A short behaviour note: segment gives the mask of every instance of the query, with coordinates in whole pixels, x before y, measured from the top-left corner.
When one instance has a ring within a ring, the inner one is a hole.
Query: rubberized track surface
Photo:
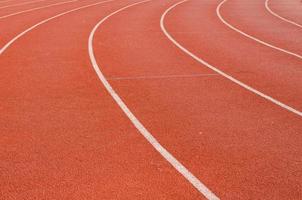
[[[63,199],[239,199],[302,200],[302,27],[302,3],[298,0],[256,0],[250,1],[228,0],[156,0],[139,2],[134,0],[43,0],[1,0],[0,8],[0,200]]]

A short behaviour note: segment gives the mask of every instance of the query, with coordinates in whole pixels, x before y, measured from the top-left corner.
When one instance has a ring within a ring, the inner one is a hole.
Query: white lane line
[[[38,2],[47,1],[45,0],[36,0],[34,1],[24,2],[22,3],[10,5],[0,7],[0,9],[11,7],[13,7],[23,5],[30,4]]]
[[[38,10],[45,8],[47,8],[51,7],[65,4],[78,1],[80,0],[69,0],[71,1],[67,1],[58,3],[52,4],[45,6],[37,7],[32,9],[24,10],[22,11],[9,14],[8,15],[0,16],[0,19],[2,19],[17,15],[33,11]]]
[[[200,58],[191,52],[175,40],[168,32],[165,27],[164,22],[166,16],[172,9],[181,4],[188,1],[189,0],[184,0],[175,4],[166,10],[161,17],[160,24],[160,26],[163,32],[171,42],[184,52],[190,56],[198,62],[202,64],[216,72],[226,78],[253,93],[258,95],[271,102],[289,111],[302,117],[302,112],[291,107],[277,100],[272,97],[265,94],[238,80],[215,67]]]
[[[215,73],[211,73],[209,74],[197,74],[179,75],[167,75],[149,76],[138,76],[120,77],[107,77],[107,80],[131,80],[148,79],[166,79],[183,78],[189,78],[206,77],[215,76],[219,76],[219,74]]]
[[[37,27],[50,21],[54,19],[70,13],[83,9],[94,6],[105,3],[113,1],[114,0],[105,0],[107,1],[103,1],[92,4],[87,5],[76,8],[59,14],[52,17],[46,19],[34,25],[22,32],[16,36],[2,47],[0,50],[0,55],[2,55],[5,51],[8,48],[17,40],[24,35]]]
[[[280,19],[284,21],[299,27],[302,28],[302,25],[290,20],[283,17],[279,15],[275,12],[269,7],[269,0],[266,0],[265,3],[265,7],[271,14]]]
[[[125,113],[132,123],[139,131],[152,146],[182,175],[201,193],[206,196],[210,200],[219,200],[219,198],[213,193],[197,178],[183,165],[170,153],[157,141],[154,137],[134,115],[123,101],[119,96],[114,90],[101,71],[98,65],[94,54],[93,45],[93,41],[94,35],[99,26],[112,16],[130,7],[143,3],[149,2],[151,0],[146,0],[148,1],[143,1],[132,4],[119,9],[104,18],[98,23],[95,26],[91,32],[89,37],[88,44],[89,54],[92,65],[96,73],[106,89],[122,110]]]
[[[236,28],[232,25],[227,22],[222,16],[220,12],[222,5],[227,2],[227,0],[223,0],[217,7],[216,9],[216,13],[220,20],[227,26],[233,30],[241,34],[246,37],[251,39],[261,44],[279,51],[287,54],[290,55],[294,56],[300,59],[302,59],[302,55],[297,54],[290,51],[273,45],[263,41],[242,31]]]

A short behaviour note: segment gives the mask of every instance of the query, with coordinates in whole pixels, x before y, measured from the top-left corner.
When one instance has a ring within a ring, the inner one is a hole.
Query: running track
[[[229,0],[156,0],[139,2],[135,0],[43,0],[0,0],[0,9],[0,200],[63,199],[239,199],[302,200],[302,27],[302,3],[298,0],[255,0],[251,1]]]

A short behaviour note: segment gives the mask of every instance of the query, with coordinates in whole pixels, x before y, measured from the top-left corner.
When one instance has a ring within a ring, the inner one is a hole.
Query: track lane
[[[118,110],[103,88],[99,88],[97,80],[91,80],[93,72],[83,70],[82,64],[89,65],[88,57],[79,65],[78,61],[87,49],[79,49],[79,43],[86,44],[85,37],[75,30],[88,31],[87,22],[91,27],[100,19],[94,19],[92,23],[85,21],[72,29],[70,24],[78,14],[74,14],[59,20],[64,22],[51,22],[44,27],[42,26],[17,42],[8,53],[4,61],[8,73],[2,75],[2,94],[6,94],[6,104],[1,105],[4,112],[9,114],[0,119],[5,125],[2,130],[9,132],[6,137],[2,137],[5,182],[3,186],[6,196],[30,199],[47,197],[52,198],[94,199],[105,198],[146,198],[152,195],[153,199],[175,198],[184,199],[196,199],[200,196],[181,177],[175,176],[175,172],[156,153],[149,149],[134,129],[128,127],[128,122]],[[127,12],[111,23],[106,33],[99,33],[100,43],[96,42],[101,62],[106,61],[104,66],[113,85],[138,116],[156,136],[200,177],[226,199],[246,199],[251,197],[268,199],[289,198],[299,196],[299,189],[292,183],[300,184],[299,161],[293,160],[301,155],[301,150],[295,147],[301,144],[299,119],[270,106],[244,92],[216,76],[206,76],[212,72],[206,69],[201,69],[199,65],[173,47],[162,34],[158,25],[160,15],[165,9],[158,10],[159,5],[163,6],[163,2],[158,2],[154,7],[142,9],[147,13],[141,13],[142,7],[135,8],[136,12]],[[283,184],[282,192],[265,190],[266,185],[280,189]],[[151,161],[142,156],[136,157],[138,148],[143,150],[138,153],[151,156]],[[55,55],[52,59],[51,65],[44,65],[51,55]],[[119,121],[121,117],[122,127],[117,127],[112,121]],[[94,13],[100,14],[100,10],[95,8],[95,12],[85,13],[89,16]],[[80,34],[71,40],[70,32]],[[14,55],[14,51],[21,60],[11,60]],[[285,172],[284,168],[295,174],[296,178]],[[28,52],[20,51],[26,47],[31,47],[35,44]],[[14,177],[23,177],[19,180],[10,178],[12,173]],[[56,47],[48,48],[51,41]],[[114,177],[108,176],[108,171],[113,173]],[[114,153],[114,158],[105,157]],[[23,149],[20,154],[15,149]],[[160,77],[153,80],[147,77]],[[283,182],[287,176],[289,182]],[[163,177],[163,172],[170,175]],[[105,123],[99,124],[101,118]],[[112,134],[115,142],[107,142],[112,140]],[[261,191],[256,195],[254,190]],[[219,128],[216,124],[224,124]],[[102,112],[95,113],[99,108]],[[145,174],[140,169],[146,169]],[[238,103],[238,99],[245,100]]]
[[[172,6],[167,10],[164,13],[161,17],[160,24],[161,28],[163,32],[172,43],[189,56],[201,64],[209,68],[220,75],[247,90],[281,107],[282,108],[287,110],[302,117],[302,112],[281,102],[278,100],[250,86],[231,76],[223,71],[222,71],[216,67],[208,63],[208,62],[197,56],[191,52],[185,47],[175,40],[167,30],[165,26],[165,18],[168,13],[173,9],[178,6],[188,1],[189,0],[183,0]]]
[[[115,91],[110,84],[100,69],[100,67],[97,62],[95,56],[93,45],[93,40],[95,33],[100,26],[113,16],[119,13],[132,7],[140,4],[149,2],[149,0],[143,1],[129,5],[120,9],[116,11],[104,18],[99,22],[95,26],[90,34],[88,43],[89,55],[91,62],[96,73],[106,89],[128,118],[141,134],[163,157],[168,162],[182,175],[203,195],[209,200],[219,200],[219,198],[203,183],[193,174],[181,163],[163,146],[159,143],[155,137],[149,132],[139,120],[130,110],[120,97]]]
[[[0,3],[5,3],[13,0],[2,0],[4,1],[0,1]]]
[[[3,1],[0,1],[0,5],[3,6],[10,5],[8,4],[13,3],[14,0],[7,0]],[[20,2],[20,1],[19,0],[19,2]]]
[[[216,11],[219,18],[226,26],[237,32],[245,37],[254,41],[258,43],[283,53],[302,59],[302,45],[301,34],[302,30],[298,27],[294,27],[290,24],[284,23],[267,12],[265,8],[265,2],[262,0],[257,0],[250,3],[237,0],[223,0],[218,6]]]
[[[105,1],[101,1],[94,3],[90,4],[66,11],[51,17],[41,21],[39,23],[35,24],[17,35],[4,45],[0,50],[0,55],[2,54],[12,45],[20,38],[29,32],[42,25],[54,19],[61,17],[70,13],[75,12],[79,10],[88,8],[94,6],[107,3],[110,2],[112,2],[112,0],[103,0]]]
[[[66,1],[54,2],[47,5],[44,5],[40,6],[27,9],[23,9],[18,11],[10,12],[6,14],[2,14],[0,17],[0,20],[2,20],[6,18],[22,14],[35,11],[42,9],[49,8],[55,6],[57,6],[65,4],[75,2],[80,0],[68,0],[70,1]]]
[[[32,27],[44,21],[57,15],[59,15],[64,12],[67,12],[71,10],[76,9],[79,7],[99,2],[100,1],[92,0],[87,0],[83,1],[78,1],[53,7],[23,14],[14,16],[1,20],[0,21],[1,36],[0,39],[0,47],[1,49],[6,45],[14,38],[18,36],[18,34],[19,34]]]
[[[207,3],[204,5],[188,1],[180,6],[190,9],[186,4],[195,4],[199,8],[205,5],[205,9],[202,9],[203,14],[198,14],[195,8],[196,15],[191,17],[182,14],[178,16],[172,12],[170,15],[175,17],[174,18],[183,22],[182,24],[178,23],[174,26],[173,22],[169,27],[169,18],[167,21],[168,30],[176,40],[192,53],[206,62],[247,85],[293,108],[298,111],[302,109],[300,101],[302,92],[299,86],[301,80],[300,71],[301,61],[279,53],[264,46],[260,45],[255,45],[254,41],[248,40],[242,37],[238,37],[238,34],[228,29],[215,18],[215,4],[220,2]],[[205,17],[207,21],[200,22]],[[175,12],[181,9],[177,7]],[[191,10],[186,11],[191,13]],[[218,38],[219,43],[216,42]]]
[[[21,11],[33,9],[38,7],[42,7],[47,5],[52,4],[63,2],[64,1],[58,0],[46,0],[44,1],[43,1],[26,5],[13,7],[10,8],[0,9],[0,16],[8,15],[9,14],[16,13]]]
[[[208,73],[211,71],[195,62],[172,45],[161,32],[159,25],[160,16],[166,10],[150,6],[144,6],[144,8],[134,8],[131,13],[121,13],[115,17],[95,35],[95,52],[97,60],[106,77],[111,77],[109,82],[129,108],[155,137],[174,155],[222,199],[295,199],[301,195],[299,188],[301,176],[299,169],[302,163],[296,158],[301,156],[301,118],[277,107],[257,97],[219,76],[182,78],[181,75]],[[176,14],[196,16],[195,12],[204,13],[196,4],[188,6],[193,10],[184,10]],[[186,20],[178,18],[173,20],[174,27],[176,22],[185,25],[190,26]],[[178,78],[166,78],[172,74],[179,74]],[[155,76],[167,77],[154,79],[150,78]],[[203,20],[193,20],[198,23]],[[186,30],[181,28],[178,32]],[[198,1],[205,7],[204,3]],[[213,7],[215,11],[215,1]],[[112,55],[116,55],[113,60]]]
[[[302,13],[301,2],[298,0],[289,1],[283,0],[269,0],[268,3],[268,7],[275,13],[283,18],[284,18],[287,20],[289,20],[301,26],[302,22],[302,18],[301,11]]]
[[[5,9],[13,7],[23,6],[28,4],[32,4],[42,2],[48,1],[46,0],[34,0],[32,1],[28,1],[14,4],[8,5],[0,6],[0,9]]]
[[[0,110],[7,114],[0,117],[1,129],[1,133],[7,133],[0,137],[1,192],[4,198],[31,199],[108,199],[112,198],[125,199],[203,199],[197,191],[163,159],[140,135],[118,108],[106,91],[100,84],[89,62],[87,45],[87,39],[92,28],[101,18],[122,7],[135,1],[110,2],[110,6],[97,6],[75,12],[43,25],[20,38],[5,54],[1,55],[0,63],[3,68],[0,85],[1,94],[1,102]],[[84,20],[73,20],[78,17]],[[10,59],[17,56],[19,59]]]
[[[277,13],[272,10],[270,6],[270,1],[268,0],[265,1],[265,6],[268,12],[269,12],[273,15],[281,20],[282,20],[295,26],[302,28],[302,25],[298,23],[286,18],[281,16]]]
[[[6,1],[2,1],[0,2],[0,6],[6,6],[13,5],[19,3],[17,4],[22,3],[28,2],[33,0],[8,0]]]

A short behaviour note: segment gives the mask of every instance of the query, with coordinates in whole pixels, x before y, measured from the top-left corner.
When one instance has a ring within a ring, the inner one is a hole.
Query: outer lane
[[[47,1],[43,1],[35,3],[34,3],[27,5],[22,5],[14,7],[0,9],[0,17],[8,15],[14,13],[21,12],[21,11],[34,9],[39,7],[43,7],[48,5],[60,3],[65,1],[55,0],[45,0]],[[2,20],[1,17],[0,20]]]
[[[302,54],[302,38],[301,40],[302,29],[287,23],[277,18],[267,11],[265,7],[265,0],[256,0],[252,2],[248,1],[232,0],[228,0],[222,5],[221,12],[222,16],[227,22],[235,27],[240,30],[250,35],[267,43],[286,50],[297,54],[301,56]]]
[[[95,0],[81,0],[79,1],[55,6],[43,9],[25,13],[18,15],[17,15],[2,19],[0,19],[0,44],[1,48],[9,41],[20,33],[32,26],[48,18],[69,10],[71,10],[75,8],[87,5],[96,2]],[[18,12],[22,10],[26,10],[29,8],[22,8],[24,9],[14,11],[12,12],[8,12],[11,13]],[[45,5],[49,5],[49,3],[44,3]],[[60,1],[55,1],[58,2]]]
[[[284,0],[271,0],[267,1],[269,2],[268,4],[271,10],[275,13],[287,19],[297,23],[301,25],[302,23],[302,17],[301,13],[302,13],[301,1],[297,0],[290,1]]]
[[[210,2],[198,3],[198,1],[190,1],[176,8],[170,15],[173,20],[170,25],[169,17],[167,20],[167,26],[174,37],[188,49],[201,58],[230,75],[264,93],[298,110],[302,109],[301,101],[302,95],[302,91],[299,86],[301,82],[301,68],[302,60],[281,53],[265,46],[256,43],[244,37],[238,37],[238,34],[221,23],[215,15],[215,11],[218,1],[214,2]],[[183,14],[185,9],[186,12],[193,12],[196,14],[189,16]],[[192,10],[192,5],[199,7]],[[208,20],[201,20],[206,18]],[[198,13],[200,10],[202,13]]]
[[[22,2],[23,1],[19,2],[19,1],[15,3],[13,3],[6,5],[0,5],[0,13],[5,12],[7,10],[12,10],[24,7],[29,7],[45,3],[48,1],[51,2],[51,0],[34,0],[30,1],[26,1]]]

